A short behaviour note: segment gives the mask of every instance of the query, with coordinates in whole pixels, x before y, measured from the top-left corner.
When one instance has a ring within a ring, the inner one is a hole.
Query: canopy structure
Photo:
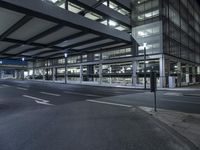
[[[0,19],[1,17],[0,26],[0,58],[8,58],[17,59],[23,57],[28,59],[39,58],[50,58],[62,56],[66,51],[70,53],[76,53],[100,50],[109,48],[113,48],[126,45],[132,45],[132,40],[130,34],[114,29],[99,23],[95,21],[90,20],[79,15],[60,8],[44,0],[0,0]]]

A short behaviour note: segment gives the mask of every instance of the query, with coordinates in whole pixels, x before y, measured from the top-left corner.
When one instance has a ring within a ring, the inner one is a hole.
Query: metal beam
[[[57,48],[53,45],[56,45],[67,40],[71,40],[81,36],[85,34],[85,32],[81,32],[74,34],[67,37],[63,38],[51,43],[47,44],[47,46],[45,47],[41,47],[41,46],[34,48],[27,49],[21,52],[16,54],[17,55],[21,55],[19,54],[25,53],[36,50],[46,48]],[[63,48],[59,47],[59,50],[63,50],[66,48]],[[55,49],[54,50],[55,52]]]
[[[85,32],[83,31],[78,33],[65,37],[66,38],[62,38],[58,40],[48,44],[50,46],[56,45],[61,43],[67,40],[72,40],[79,37],[84,35],[88,33]]]
[[[1,41],[12,43],[18,44],[19,46],[23,45],[27,45],[27,43],[26,42],[26,41],[19,40],[7,38],[6,38]],[[36,43],[29,43],[28,45],[30,46],[41,47],[46,48],[50,47],[46,44]],[[64,48],[61,47],[55,46],[52,46],[52,48],[59,49],[59,50]],[[0,52],[0,55],[3,51],[4,52],[4,50]]]
[[[93,43],[99,41],[106,39],[103,37],[98,37],[96,38],[95,38],[84,41],[77,43],[64,47],[64,49],[68,49],[80,46]]]
[[[6,31],[0,36],[0,42],[2,40],[14,32],[28,22],[32,19],[34,18],[31,16],[26,15],[16,23],[13,25]]]
[[[100,47],[104,47],[116,44],[119,44],[115,41],[111,41],[113,42],[104,43],[106,44],[101,44],[89,47],[85,48],[86,49],[76,50],[77,51],[83,52],[81,51],[83,51],[95,49]]]
[[[46,51],[40,52],[35,54],[33,57],[36,57],[43,54],[47,53],[56,52],[55,50],[48,50]],[[59,51],[63,51],[65,50],[61,50]],[[63,54],[64,54],[64,53],[63,52]]]
[[[82,0],[68,0],[71,2],[80,6],[81,6],[86,9],[90,12],[93,12],[98,14],[104,17],[109,18],[110,18],[121,24],[130,28],[131,26],[131,21],[129,17],[127,16],[125,16],[119,13],[114,10],[111,9],[104,5],[97,5],[96,7],[92,7],[96,5],[95,1],[91,0],[86,0],[88,1]]]
[[[90,20],[79,15],[65,10],[53,5],[49,4],[48,2],[39,0],[35,0],[30,3],[29,1],[25,0],[1,0],[0,3],[0,7],[13,10],[22,13],[26,14],[53,22],[74,28],[80,29],[80,30],[95,34],[107,36],[107,37],[115,40],[119,42],[123,42],[130,43],[131,41],[131,36],[127,33],[112,29],[109,27],[94,21]]]
[[[28,40],[27,40],[26,44],[29,44],[39,39],[49,35],[49,34],[53,33],[57,31],[63,27],[62,25],[57,25],[53,27],[37,35],[33,37]]]
[[[10,46],[5,49],[1,51],[0,50],[0,55],[2,55],[6,52],[11,50],[20,46],[22,44],[16,44],[11,46]]]
[[[70,45],[65,47],[61,50],[60,51],[64,50],[69,49],[72,51],[76,51],[77,50],[72,50],[72,48],[85,45],[88,44],[89,44],[99,41],[103,40],[106,38],[98,37],[96,38],[84,41]],[[52,50],[46,51],[36,54],[35,55],[35,56],[47,53],[54,52],[55,50],[56,49]]]

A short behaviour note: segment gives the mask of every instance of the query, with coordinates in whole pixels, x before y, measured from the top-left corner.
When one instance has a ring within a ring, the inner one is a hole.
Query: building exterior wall
[[[134,45],[104,50],[98,50],[93,52],[81,53],[74,55],[69,55],[67,59],[64,58],[64,53],[62,58],[58,58],[43,60],[38,60],[29,63],[29,76],[31,79],[60,81],[64,82],[66,77],[68,83],[69,82],[101,84],[144,86],[145,65],[146,66],[147,86],[150,84],[150,73],[152,69],[157,72],[158,87],[169,87],[169,78],[174,77],[176,82],[176,86],[181,86],[200,82],[199,76],[200,52],[200,12],[199,5],[193,0],[130,0],[130,6],[133,8],[125,10],[126,6],[122,4],[117,7],[115,1],[109,0],[111,1],[105,1],[102,8],[94,12],[95,7],[90,9],[88,15],[83,16],[109,26],[115,29],[130,33],[137,42],[138,46]],[[105,14],[99,13],[105,9],[108,13],[108,9],[125,17],[123,20],[128,17],[131,21],[130,24],[123,22],[115,22],[113,17],[118,15],[111,15],[108,19]],[[69,0],[67,9],[75,13],[79,13],[79,10],[85,9],[82,0],[77,1]],[[144,62],[144,50],[143,43],[147,43],[146,52],[146,62]],[[57,5],[64,8],[64,4],[61,0]],[[78,6],[76,12],[71,6]]]

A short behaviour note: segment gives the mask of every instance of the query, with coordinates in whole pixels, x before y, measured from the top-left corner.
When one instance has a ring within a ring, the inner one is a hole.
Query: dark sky
[[[200,6],[200,0],[197,0],[199,4]]]

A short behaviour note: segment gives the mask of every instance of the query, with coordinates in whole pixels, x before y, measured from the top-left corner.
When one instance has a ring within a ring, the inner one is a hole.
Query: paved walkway
[[[199,149],[200,147],[200,114],[193,114],[180,112],[168,110],[160,109],[158,109],[158,112],[154,112],[152,108],[146,107],[139,107],[143,110],[152,115],[157,119],[165,123],[172,128],[195,144]]]

